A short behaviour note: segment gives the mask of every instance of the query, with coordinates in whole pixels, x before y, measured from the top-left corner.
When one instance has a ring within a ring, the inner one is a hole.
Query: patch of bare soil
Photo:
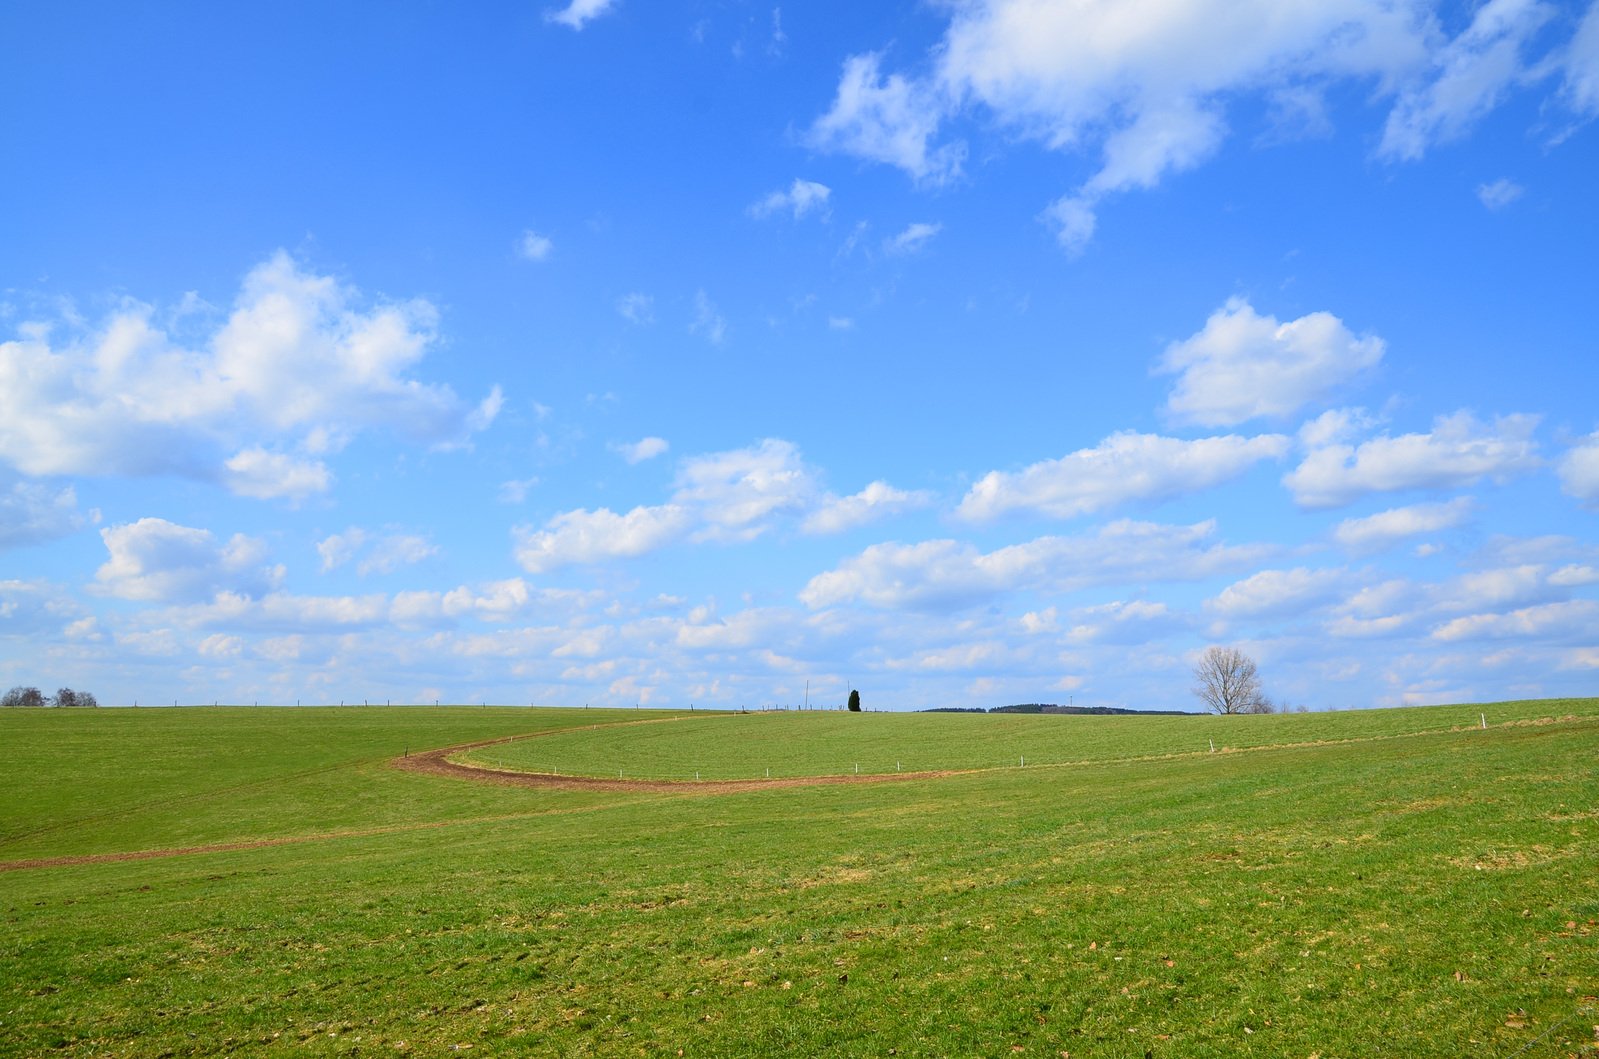
[[[392,766],[406,771],[500,785],[549,789],[694,794],[722,794],[821,785],[876,783],[945,777],[956,774],[958,770],[947,770],[884,774],[849,774],[763,779],[686,781],[638,779],[617,779],[532,773],[465,764],[450,760],[451,756],[465,751],[532,737],[516,736],[432,750],[393,759]]]

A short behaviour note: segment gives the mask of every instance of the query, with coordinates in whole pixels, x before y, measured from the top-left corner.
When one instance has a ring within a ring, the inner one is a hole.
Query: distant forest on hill
[[[1192,711],[1168,710],[1138,710],[1118,707],[1061,705],[1037,703],[1010,705],[986,709],[979,707],[947,707],[931,708],[919,712],[968,713],[1102,715],[1200,715]]]

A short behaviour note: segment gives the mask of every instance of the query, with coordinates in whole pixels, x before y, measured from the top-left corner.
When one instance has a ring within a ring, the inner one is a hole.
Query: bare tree
[[[1240,650],[1231,647],[1211,646],[1202,655],[1194,671],[1196,683],[1193,690],[1213,713],[1223,714],[1272,713],[1271,703],[1262,693],[1257,666],[1254,660]]]
[[[37,708],[45,706],[47,701],[38,688],[18,686],[8,690],[0,700],[0,706],[8,708]]]

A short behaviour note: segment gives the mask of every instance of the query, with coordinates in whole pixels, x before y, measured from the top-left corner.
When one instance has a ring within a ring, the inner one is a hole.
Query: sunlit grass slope
[[[704,780],[981,769],[1085,763],[1331,741],[1380,739],[1570,715],[1599,716],[1599,698],[1384,710],[1256,716],[1135,716],[920,714],[817,712],[693,715],[668,725],[626,726],[593,731],[559,732],[459,756],[460,760],[527,771],[605,777]]]
[[[407,751],[663,714],[640,711],[458,707],[436,708],[222,708],[0,711],[0,758],[6,770],[0,799],[0,860],[166,847],[375,826],[483,812],[501,804],[494,793],[459,784],[445,786],[387,768],[386,761]]]
[[[1012,768],[896,783],[796,787],[732,794],[543,791],[389,772],[382,764],[397,726],[419,725],[442,745],[538,727],[538,715],[368,717],[372,735],[288,711],[270,722],[286,749],[272,762],[243,763],[272,743],[249,723],[175,712],[168,737],[183,742],[182,716],[205,729],[206,768],[168,764],[145,779],[134,753],[88,797],[71,790],[73,771],[107,761],[108,745],[145,739],[109,710],[68,720],[0,717],[6,756],[49,774],[3,799],[7,828],[35,813],[54,829],[9,841],[0,858],[169,844],[191,787],[199,829],[212,838],[321,834],[314,840],[247,850],[0,872],[0,1056],[264,1055],[959,1056],[1559,1057],[1594,1054],[1599,943],[1599,717],[1584,703],[1522,704],[1481,728],[1340,714],[1313,744],[1153,758],[1125,747],[1071,768]],[[147,808],[110,822],[111,837],[86,838],[118,801]],[[638,728],[640,733],[702,723],[697,717]]]

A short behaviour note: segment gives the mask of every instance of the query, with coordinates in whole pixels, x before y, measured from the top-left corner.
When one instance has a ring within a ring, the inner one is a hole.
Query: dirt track
[[[690,794],[734,793],[807,786],[872,783],[934,778],[955,775],[952,770],[885,774],[850,774],[764,779],[687,781],[636,779],[616,779],[532,773],[467,765],[450,761],[449,756],[467,750],[513,741],[528,737],[512,737],[427,751],[392,760],[393,766],[407,771],[510,786],[588,791],[605,790]]]
[[[561,776],[468,766],[448,760],[450,756],[464,751],[555,733],[534,733],[461,744],[407,755],[390,760],[391,766],[401,770],[474,782],[537,789],[667,793],[690,795],[713,795],[807,786],[874,783],[953,776],[956,771],[802,777],[724,781],[675,781]],[[475,821],[444,821],[296,836],[282,836],[206,845],[0,861],[0,872],[240,851],[311,842],[431,829]],[[511,814],[510,819],[544,814],[540,812]],[[631,723],[667,723],[675,718],[669,718]],[[560,814],[574,810],[552,810]]]

